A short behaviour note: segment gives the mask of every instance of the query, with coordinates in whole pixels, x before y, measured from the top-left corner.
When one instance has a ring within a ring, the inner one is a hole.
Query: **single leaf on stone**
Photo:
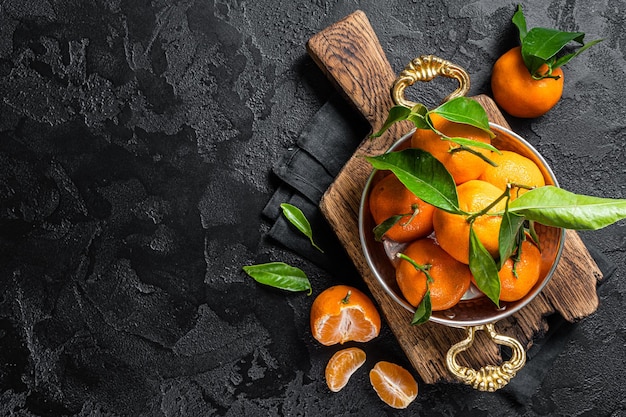
[[[303,271],[296,267],[294,267],[282,262],[272,262],[268,263],[243,266],[243,270],[251,277],[258,282],[265,285],[284,290],[296,292],[301,291],[308,291],[309,296],[312,292],[312,288],[309,279]]]
[[[279,206],[281,206],[283,213],[288,220],[301,232],[307,237],[308,237],[312,245],[321,252],[323,253],[323,250],[314,242],[313,238],[313,234],[311,226],[308,220],[302,211],[297,207],[293,205],[287,203],[283,203]]]

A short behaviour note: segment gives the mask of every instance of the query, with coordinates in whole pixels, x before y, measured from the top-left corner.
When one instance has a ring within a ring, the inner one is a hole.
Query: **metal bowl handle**
[[[485,325],[467,327],[467,338],[451,347],[447,353],[446,361],[448,369],[453,375],[461,381],[477,390],[493,392],[505,386],[516,374],[524,365],[526,361],[526,351],[518,340],[508,336],[501,335],[496,332],[493,324],[487,324]],[[466,350],[472,346],[476,330],[486,330],[490,338],[497,344],[509,346],[512,350],[512,355],[510,360],[504,362],[499,366],[487,365],[477,370],[459,365],[456,361],[456,356],[461,352]]]
[[[412,60],[400,74],[393,84],[391,94],[395,104],[405,106],[411,108],[417,104],[405,98],[404,92],[406,88],[412,85],[417,81],[430,81],[437,76],[441,76],[458,80],[459,84],[458,88],[444,99],[444,102],[457,97],[463,96],[469,91],[470,85],[470,77],[463,68],[443,59],[433,55],[423,55]]]

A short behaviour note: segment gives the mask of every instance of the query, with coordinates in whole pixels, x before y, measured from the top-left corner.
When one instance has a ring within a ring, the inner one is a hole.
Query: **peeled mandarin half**
[[[313,337],[324,345],[342,344],[349,341],[365,342],[374,338],[379,334],[381,325],[381,318],[374,304],[369,297],[356,288],[345,285],[336,285],[323,291],[317,296],[312,305],[310,315],[310,324]]]

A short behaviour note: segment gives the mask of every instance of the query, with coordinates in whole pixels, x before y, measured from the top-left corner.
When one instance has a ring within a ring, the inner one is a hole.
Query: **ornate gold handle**
[[[526,351],[518,340],[507,336],[501,335],[496,332],[493,324],[487,324],[467,328],[468,335],[466,339],[452,346],[448,351],[446,359],[448,369],[453,375],[466,384],[471,386],[476,390],[493,392],[505,386],[516,374],[524,365],[526,361]],[[510,360],[504,362],[499,366],[488,365],[476,370],[459,365],[456,361],[456,356],[461,352],[466,350],[472,346],[476,330],[486,330],[491,339],[497,344],[509,346],[512,350],[512,355]]]
[[[417,81],[430,81],[437,76],[441,76],[458,80],[459,84],[458,88],[444,99],[444,102],[456,97],[463,96],[469,91],[470,85],[470,77],[464,69],[448,61],[433,55],[423,55],[414,59],[408,64],[395,81],[392,87],[392,98],[397,105],[401,105],[412,108],[416,103],[406,99],[404,93],[405,89],[413,84]]]

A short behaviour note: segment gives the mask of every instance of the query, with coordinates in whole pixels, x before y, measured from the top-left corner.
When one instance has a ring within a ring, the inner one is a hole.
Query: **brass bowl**
[[[546,285],[554,273],[564,245],[565,233],[564,229],[535,224],[541,247],[542,259],[542,272],[539,280],[527,295],[515,302],[501,302],[499,308],[472,285],[459,303],[448,310],[433,312],[430,320],[440,324],[455,327],[477,326],[496,322],[517,312],[531,301]],[[399,260],[395,255],[403,250],[406,245],[384,238],[382,242],[375,241],[372,230],[376,225],[369,211],[369,195],[374,186],[384,175],[382,171],[374,170],[367,181],[362,195],[359,213],[359,233],[364,255],[369,267],[380,284],[394,300],[409,311],[414,312],[415,308],[405,300],[396,282],[395,275],[395,267]],[[528,142],[510,130],[495,124],[489,125],[496,136],[491,143],[498,149],[514,151],[534,161],[540,169],[547,185],[559,186],[554,174],[545,160]],[[411,132],[395,143],[389,150],[394,151],[407,147],[410,141]]]

